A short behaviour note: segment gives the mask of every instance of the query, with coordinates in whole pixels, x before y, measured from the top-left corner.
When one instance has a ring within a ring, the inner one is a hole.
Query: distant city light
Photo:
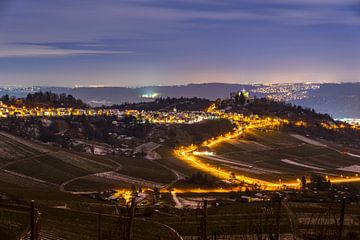
[[[344,118],[340,119],[335,119],[338,120],[348,123],[352,125],[356,125],[360,126],[360,119],[358,118]]]
[[[159,97],[160,94],[158,93],[145,93],[141,95],[142,98],[146,98],[153,99]]]

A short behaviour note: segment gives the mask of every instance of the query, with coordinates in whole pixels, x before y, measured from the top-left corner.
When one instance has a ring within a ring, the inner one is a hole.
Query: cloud
[[[0,50],[0,58],[28,58],[37,57],[35,58],[42,57],[64,57],[87,56],[94,56],[115,55],[132,55],[136,54],[132,51],[126,51],[106,50],[84,49],[73,49],[59,48],[51,46],[32,44],[10,44],[6,45],[1,45]]]
[[[301,5],[344,5],[355,4],[359,2],[356,0],[341,0],[343,1],[335,0],[226,0],[228,1],[220,0],[172,0],[171,2],[175,3],[190,4],[195,5],[199,4],[206,5],[214,5],[219,6],[223,5],[223,6],[247,4],[247,3],[264,4],[268,5],[271,4],[285,4],[294,5],[292,4]],[[126,0],[123,2],[142,4],[146,4],[159,5],[168,3],[168,0]]]
[[[350,0],[340,1],[331,0],[327,1],[323,0],[296,0],[292,1],[284,0],[273,0],[265,1],[261,0],[245,1],[241,1],[244,3],[228,3],[227,7],[219,7],[211,4],[212,8],[203,8],[195,7],[186,0],[180,0],[181,4],[160,4],[161,1],[154,1],[159,4],[146,4],[141,5],[127,4],[117,7],[105,5],[99,10],[108,13],[107,17],[115,19],[137,20],[158,21],[192,21],[196,20],[221,21],[261,21],[271,23],[279,23],[287,25],[298,24],[306,25],[311,24],[335,23],[340,24],[360,24],[360,19],[357,14],[356,2]],[[210,1],[196,0],[197,4],[201,2],[205,4],[216,3],[216,1]],[[148,2],[144,0],[140,2]]]
[[[347,0],[153,0],[50,0],[15,0],[6,9],[6,16],[0,19],[0,73],[9,73],[9,80],[33,78],[35,83],[41,79],[45,82],[54,77],[65,79],[64,74],[69,72],[66,84],[72,84],[76,81],[71,77],[76,74],[80,84],[96,83],[101,80],[127,84],[131,82],[141,81],[165,83],[173,79],[174,83],[184,81],[183,74],[199,69],[240,73],[249,74],[242,79],[251,79],[254,75],[248,71],[259,72],[261,80],[268,78],[266,70],[278,67],[281,71],[293,66],[293,71],[306,72],[313,66],[319,72],[329,72],[335,76],[335,70],[342,69],[349,71],[356,68],[359,54],[360,24],[355,1]],[[78,61],[77,56],[84,56],[84,61]],[[10,77],[23,72],[24,76]],[[283,76],[287,79],[292,76]]]
[[[134,0],[120,1],[108,0],[104,1],[84,0],[61,1],[57,0],[50,1],[46,0],[34,0],[20,6],[13,7],[11,15],[16,17],[9,17],[6,22],[1,28],[2,38],[1,42],[16,42],[20,40],[25,42],[50,41],[95,41],[112,38],[116,39],[153,38],[159,38],[165,34],[177,32],[181,34],[184,28],[191,27],[198,21],[202,21],[201,24],[211,26],[216,22],[221,27],[228,27],[228,22],[243,23],[249,24],[261,22],[269,24],[296,25],[325,24],[333,24],[360,25],[358,13],[350,7],[353,1],[349,0],[251,0],[242,1],[234,0],[178,0],[174,1],[156,0]]]

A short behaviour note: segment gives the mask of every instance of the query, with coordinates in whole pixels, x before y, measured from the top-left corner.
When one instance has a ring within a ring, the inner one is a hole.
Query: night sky
[[[0,85],[36,85],[59,86],[94,85],[122,86],[163,85],[210,82],[247,83],[291,82],[327,82],[360,81],[360,2],[350,0],[0,0]]]

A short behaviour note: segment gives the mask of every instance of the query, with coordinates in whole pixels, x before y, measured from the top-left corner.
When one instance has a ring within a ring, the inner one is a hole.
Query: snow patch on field
[[[360,173],[360,166],[358,165],[353,165],[349,166],[340,168],[337,168],[337,170],[351,172]]]
[[[192,209],[197,209],[201,207],[201,203],[203,202],[203,198],[199,198],[187,199],[177,196],[178,195],[174,192],[171,193],[174,203],[175,201],[175,208],[181,209],[185,208]]]
[[[245,167],[250,168],[254,167],[253,166],[248,164],[242,163],[239,162],[234,160],[221,157],[217,156],[204,156],[204,158],[218,162],[229,164],[237,166]]]
[[[287,159],[282,159],[281,161],[285,163],[298,166],[311,169],[318,170],[325,170],[325,169],[309,165],[300,163]]]
[[[254,141],[235,139],[228,139],[225,141],[235,146],[245,150],[255,151],[268,150],[272,149],[271,147],[264,145],[260,143]]]
[[[326,145],[319,142],[303,136],[296,134],[291,134],[291,136],[306,143],[317,146],[322,147],[327,147]]]
[[[227,167],[244,172],[252,173],[257,174],[263,175],[264,174],[286,174],[283,172],[267,169],[259,168],[256,167],[252,168],[246,168],[238,167],[226,164],[223,164],[221,165]]]
[[[360,158],[360,155],[355,154],[351,153],[345,153],[348,155],[353,157]]]

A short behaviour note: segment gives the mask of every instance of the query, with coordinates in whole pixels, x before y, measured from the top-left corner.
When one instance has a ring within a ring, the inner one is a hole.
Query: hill
[[[275,99],[292,103],[306,107],[313,108],[317,111],[323,113],[327,113],[336,118],[360,118],[360,113],[359,104],[355,104],[360,101],[360,83],[322,84],[279,84],[265,85],[210,83],[206,84],[193,84],[177,86],[153,86],[133,88],[119,87],[101,87],[93,88],[89,87],[69,88],[49,87],[7,88],[0,88],[0,95],[13,95],[21,97],[25,97],[29,92],[33,93],[38,91],[70,94],[77,98],[81,98],[85,102],[94,106],[105,105],[122,104],[126,102],[136,102],[151,101],[156,97],[173,97],[177,98],[182,97],[190,98],[194,97],[203,98],[214,100],[218,98],[224,98],[228,97],[229,92],[239,91],[245,89],[250,92],[252,96],[262,97],[269,96]]]

